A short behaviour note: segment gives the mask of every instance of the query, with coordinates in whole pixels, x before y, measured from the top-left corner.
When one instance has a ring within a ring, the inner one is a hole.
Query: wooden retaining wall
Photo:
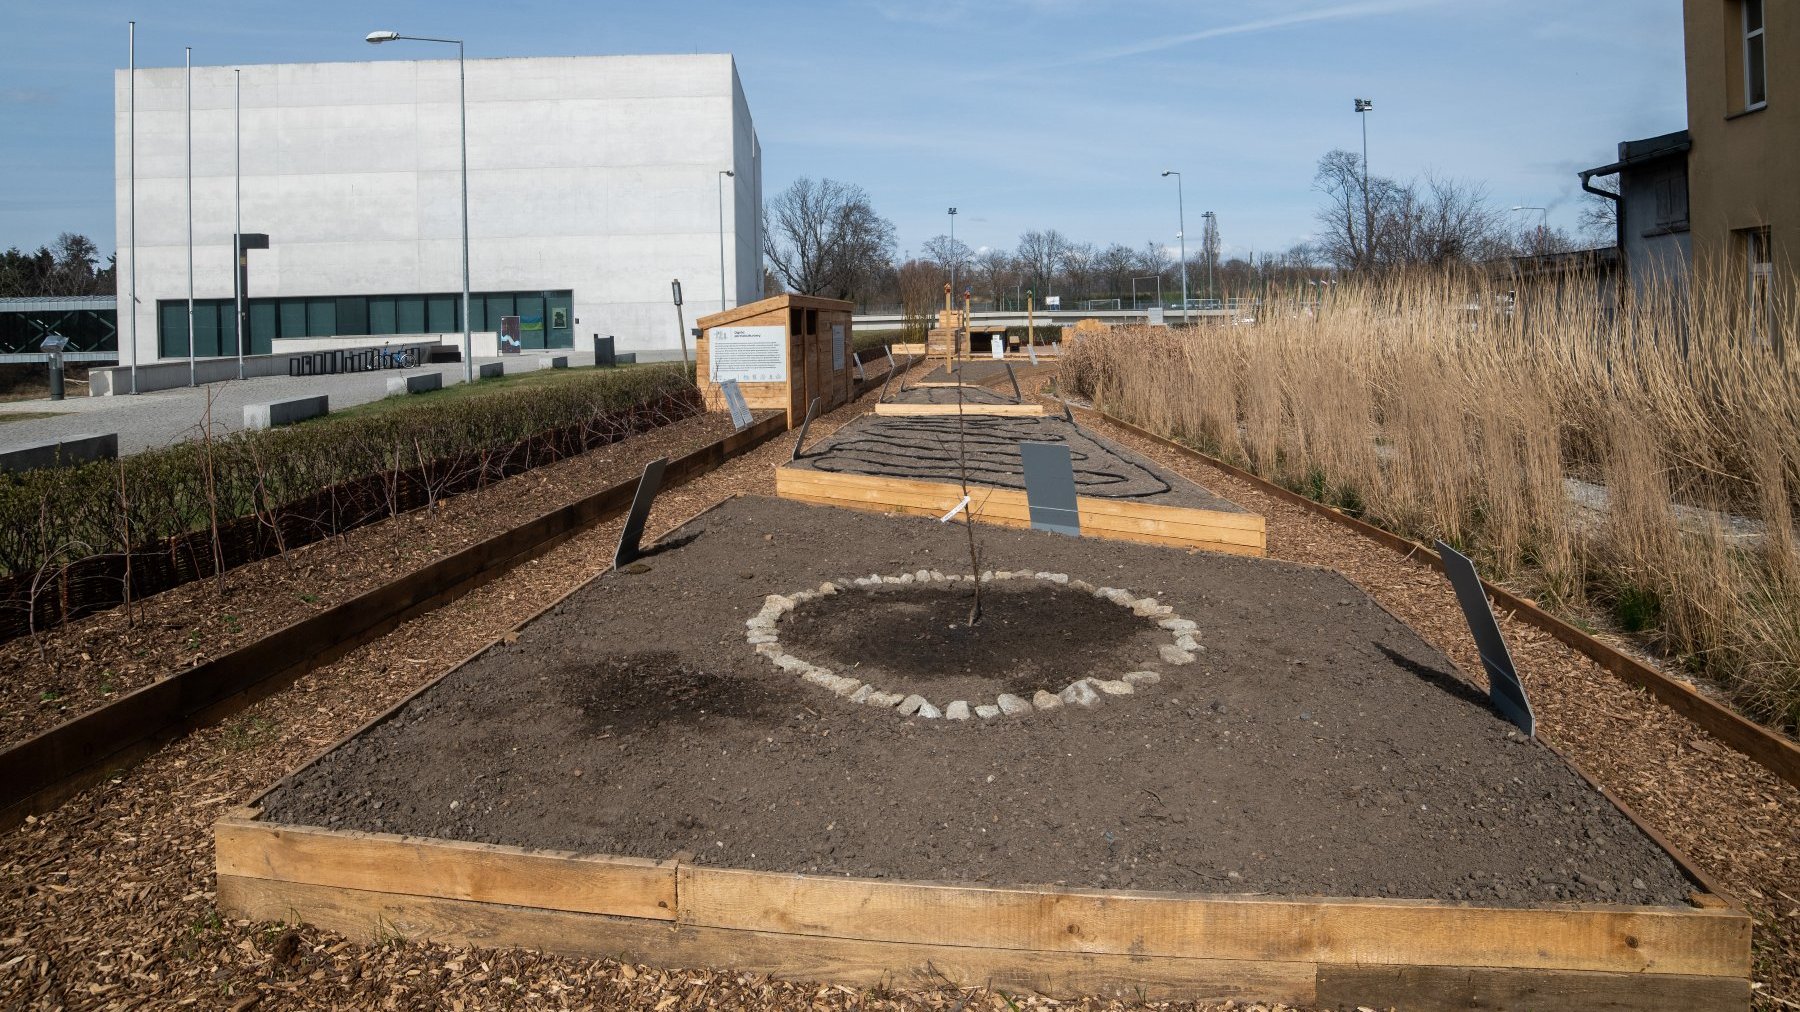
[[[1438,901],[1217,895],[852,879],[720,868],[681,861],[599,856],[265,823],[247,808],[216,822],[218,904],[230,917],[305,922],[363,940],[399,935],[455,945],[511,947],[663,965],[729,968],[860,987],[957,985],[1061,996],[1091,994],[1178,1000],[1238,999],[1352,1007],[1690,1010],[1745,1009],[1749,1001],[1750,918],[1720,904],[1678,908],[1574,904],[1538,907],[1486,907]]]
[[[1141,501],[1077,496],[1082,534],[1089,536],[1260,557],[1266,552],[1265,519],[1255,514],[1158,505]],[[805,502],[878,512],[891,512],[940,517],[962,500],[961,487],[952,483],[845,473],[784,466],[776,468],[776,488],[778,496]],[[971,486],[971,514],[977,521],[1012,527],[1031,526],[1025,491]]]

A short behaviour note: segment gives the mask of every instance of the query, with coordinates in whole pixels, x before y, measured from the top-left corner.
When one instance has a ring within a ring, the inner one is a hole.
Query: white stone
[[[919,569],[913,575],[916,582],[922,583],[931,582],[933,575],[931,571],[926,569]]]
[[[1085,680],[1075,682],[1064,688],[1059,695],[1065,704],[1092,707],[1102,701],[1099,693]]]
[[[1034,709],[1042,711],[1056,709],[1062,705],[1062,701],[1058,696],[1047,691],[1041,689],[1036,691],[1031,701]]]
[[[926,701],[919,708],[916,713],[917,716],[927,719],[939,719],[943,716],[943,712],[935,706]]]
[[[1093,593],[1096,588],[1092,584],[1087,581],[1079,579],[1069,579],[1068,586],[1072,589],[1079,591]]]
[[[857,577],[852,582],[855,586],[862,587],[870,586],[872,581],[869,577]]]
[[[1158,621],[1157,626],[1177,633],[1192,632],[1197,630],[1197,624],[1191,620],[1178,617],[1168,617]]]
[[[945,718],[952,720],[968,720],[971,713],[969,705],[966,701],[958,700],[950,703],[945,710]]]
[[[1133,694],[1135,688],[1131,682],[1124,680],[1111,680],[1089,679],[1089,683],[1103,694],[1116,696]]]
[[[1123,677],[1125,681],[1135,686],[1154,685],[1159,683],[1162,675],[1153,671],[1142,670],[1126,673]]]
[[[934,569],[929,571],[930,578],[937,582],[945,582],[947,578],[943,572]]]
[[[865,704],[882,708],[891,708],[902,702],[905,697],[899,693],[891,693],[876,690],[863,700]]]
[[[901,701],[898,708],[900,713],[909,716],[913,715],[928,702],[925,698],[916,694],[911,694]]]
[[[1031,704],[1019,696],[1008,693],[1002,693],[996,698],[996,703],[1004,714],[1011,716],[1023,715],[1031,712],[1032,708]]]
[[[794,602],[791,598],[777,594],[766,596],[763,610],[768,611],[772,609],[779,613],[789,611],[793,608]]]
[[[828,687],[836,694],[842,697],[850,698],[867,686],[858,679],[840,675],[833,675],[834,680]]]
[[[1153,617],[1163,607],[1159,601],[1151,597],[1147,597],[1131,601],[1128,606],[1134,614],[1144,617]]]
[[[869,698],[876,691],[873,686],[865,684],[848,698],[848,702],[860,704],[865,703]]]
[[[893,581],[900,584],[910,584],[916,581],[913,573],[903,573]]]
[[[818,595],[823,596],[831,596],[837,594],[839,589],[835,583],[829,581],[820,584],[817,590]]]
[[[788,595],[788,599],[796,605],[813,599],[818,596],[815,591],[807,590],[801,590]]]
[[[1159,654],[1162,661],[1172,664],[1185,664],[1190,663],[1195,659],[1193,654],[1173,644],[1162,644],[1159,649]]]
[[[755,652],[771,659],[778,655],[783,654],[778,643],[755,644]]]
[[[991,704],[983,704],[975,707],[974,711],[976,715],[984,719],[993,719],[999,717],[1001,714],[999,707]]]
[[[985,570],[980,575],[980,582],[990,582],[996,579],[996,573],[992,570]]]
[[[1194,651],[1198,650],[1200,645],[1191,634],[1184,633],[1176,637],[1175,641],[1175,645],[1181,649],[1188,651]]]
[[[1048,581],[1061,585],[1067,585],[1071,582],[1069,576],[1065,574],[1053,573],[1044,574],[1040,572],[1039,577]]]
[[[785,671],[803,673],[813,669],[814,665],[790,654],[782,653],[776,653],[769,658],[778,667]]]
[[[747,640],[751,645],[778,643],[778,638],[773,632],[754,632],[748,635]]]

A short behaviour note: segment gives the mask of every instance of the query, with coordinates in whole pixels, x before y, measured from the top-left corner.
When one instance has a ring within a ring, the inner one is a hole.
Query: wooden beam
[[[1311,1004],[1315,974],[1313,964],[1028,951],[918,943],[888,943],[673,925],[666,922],[517,907],[221,875],[218,881],[218,903],[233,916],[262,921],[302,921],[358,940],[381,941],[396,935],[460,946],[517,947],[570,956],[617,959],[669,967],[737,969],[801,981],[826,981],[855,987],[938,988],[946,984],[1066,997],[1102,995],[1129,1000],[1223,1001],[1233,999]]]
[[[548,909],[673,921],[676,903],[675,863],[626,857],[586,856],[554,851],[529,851],[514,847],[265,823],[244,812],[215,821],[216,868],[220,877],[250,878]]]
[[[1485,907],[1437,901],[1210,896],[1123,891],[996,887],[808,876],[684,865],[678,869],[679,924],[851,939],[1073,952],[1350,964],[1499,967],[1746,977],[1750,968],[1750,920],[1741,912],[1570,904],[1551,907]]]
[[[959,414],[996,416],[1033,417],[1046,415],[1045,408],[1041,403],[1003,404],[984,403],[946,404],[920,403],[901,403],[888,401],[875,404],[873,413],[880,416],[955,416]]]
[[[1580,1010],[1584,1012],[1677,1012],[1748,1009],[1751,995],[1749,980],[1737,977],[1585,972],[1577,973],[1466,967],[1319,966],[1314,1004],[1330,1008],[1378,1008],[1484,1010]]]

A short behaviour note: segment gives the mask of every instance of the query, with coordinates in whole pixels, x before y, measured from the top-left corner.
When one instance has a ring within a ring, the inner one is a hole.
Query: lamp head
[[[1356,112],[1361,113],[1373,110],[1373,103],[1371,99],[1357,98],[1354,100]]]
[[[721,170],[724,176],[731,177],[735,177],[735,172],[730,169],[724,169],[726,170]]]
[[[1174,170],[1165,170],[1161,173],[1162,177],[1167,177],[1174,173]]]
[[[399,39],[399,32],[388,30],[379,30],[369,33],[366,37],[366,41],[371,44],[378,44]]]

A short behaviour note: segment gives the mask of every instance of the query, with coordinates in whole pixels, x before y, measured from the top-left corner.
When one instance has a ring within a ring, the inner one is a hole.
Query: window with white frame
[[[1743,48],[1742,58],[1745,78],[1744,105],[1746,110],[1761,108],[1766,104],[1766,65],[1764,11],[1764,0],[1742,0],[1742,26]]]
[[[1752,340],[1765,343],[1770,341],[1773,304],[1773,254],[1771,229],[1767,226],[1739,230],[1738,236],[1746,270],[1747,297]]]

